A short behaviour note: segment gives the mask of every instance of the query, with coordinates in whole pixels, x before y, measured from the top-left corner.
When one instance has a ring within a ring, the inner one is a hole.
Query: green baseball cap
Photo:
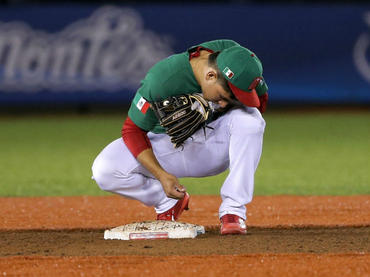
[[[268,88],[262,76],[263,70],[261,62],[255,54],[246,48],[238,45],[231,47],[224,50],[217,56],[217,66],[227,81],[230,88],[237,99],[246,106],[253,107],[260,107],[260,102],[259,97],[267,92]]]

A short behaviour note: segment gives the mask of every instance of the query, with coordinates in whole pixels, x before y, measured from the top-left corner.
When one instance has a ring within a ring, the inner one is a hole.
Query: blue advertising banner
[[[271,104],[287,103],[370,104],[370,6],[274,5],[238,5],[234,4],[212,5],[195,4],[182,6],[166,4],[119,6],[70,5],[52,6],[27,6],[8,7],[0,9],[0,105],[59,103],[129,103],[147,70],[156,62],[174,53],[184,51],[189,47],[205,41],[222,38],[232,39],[255,52],[264,64],[264,76],[268,84]]]

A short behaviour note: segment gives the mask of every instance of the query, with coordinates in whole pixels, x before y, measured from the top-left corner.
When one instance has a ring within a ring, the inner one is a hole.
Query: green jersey
[[[196,46],[191,47],[188,51],[170,56],[154,65],[148,72],[136,94],[129,110],[128,115],[133,122],[139,127],[144,130],[156,133],[165,133],[164,128],[160,124],[153,111],[150,107],[150,103],[166,99],[170,96],[175,96],[183,94],[191,94],[201,92],[201,88],[196,80],[189,61],[189,52],[196,47],[200,46],[211,50],[217,52],[239,44],[231,40],[213,40],[215,41],[206,42]]]

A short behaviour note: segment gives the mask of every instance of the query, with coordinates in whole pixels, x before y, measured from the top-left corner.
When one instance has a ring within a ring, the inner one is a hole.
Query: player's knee
[[[112,171],[104,162],[97,160],[96,159],[92,167],[92,177],[100,188],[105,191],[111,191],[112,189],[113,180],[112,180],[114,176]]]
[[[265,128],[266,122],[258,111],[257,109],[250,109],[250,107],[247,111],[239,110],[237,110],[233,111],[232,118],[232,128],[233,130],[237,130],[239,132],[245,132],[249,134],[252,133],[263,133]]]

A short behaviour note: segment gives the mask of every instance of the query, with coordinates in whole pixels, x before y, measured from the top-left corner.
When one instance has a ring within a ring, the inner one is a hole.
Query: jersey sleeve
[[[152,101],[150,93],[150,86],[144,81],[141,87],[137,91],[133,101],[132,102],[128,112],[128,115],[135,124],[140,128],[147,131],[151,131],[158,124],[158,120],[155,115],[153,110],[150,108],[150,104]]]
[[[151,144],[149,139],[147,135],[147,132],[141,129],[134,123],[132,121],[128,116],[124,123],[122,130],[122,137],[127,147],[133,155],[136,158],[143,151],[149,148],[151,148]]]

